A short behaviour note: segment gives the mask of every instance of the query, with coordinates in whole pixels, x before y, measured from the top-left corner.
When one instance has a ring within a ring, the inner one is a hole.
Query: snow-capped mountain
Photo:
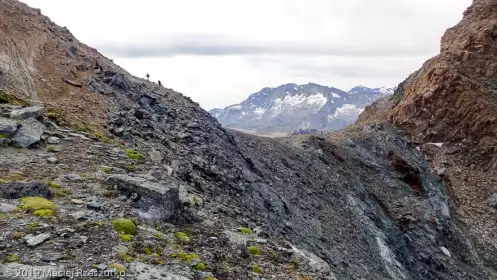
[[[346,92],[336,88],[310,83],[305,85],[287,84],[274,88],[264,88],[260,91],[251,95],[242,103],[229,106],[223,109],[214,109],[209,112],[225,127],[246,130],[261,133],[287,133],[301,129],[314,129],[322,131],[331,131],[341,129],[354,122],[366,106],[386,95],[393,94],[394,88],[369,88],[362,86],[357,86]]]

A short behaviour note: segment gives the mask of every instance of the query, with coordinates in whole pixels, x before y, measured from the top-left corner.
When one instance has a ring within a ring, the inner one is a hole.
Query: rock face
[[[381,88],[374,89],[361,86],[355,87],[348,92],[336,88],[323,86],[316,84],[310,83],[305,85],[287,84],[274,88],[265,88],[260,91],[249,96],[249,98],[241,103],[221,109],[214,109],[209,112],[225,127],[261,133],[288,133],[302,129],[313,129],[323,131],[335,131],[353,123],[365,107],[380,98],[393,93],[393,89]]]
[[[23,122],[21,126],[17,131],[13,138],[13,142],[18,146],[23,148],[27,148],[36,143],[40,141],[43,134],[45,130],[45,126],[34,118],[29,118]]]
[[[497,239],[494,233],[497,229],[491,202],[493,194],[497,192],[497,110],[497,2],[489,0],[475,0],[472,6],[465,11],[463,20],[445,33],[442,39],[440,54],[426,62],[421,69],[414,73],[402,83],[391,98],[382,99],[366,109],[359,119],[366,122],[374,118],[385,119],[406,132],[416,140],[421,150],[428,155],[433,167],[442,177],[455,203],[459,218],[467,224],[470,230],[484,246],[497,246]]]
[[[43,266],[43,253],[71,254],[63,264],[72,269],[105,267],[138,272],[137,278],[204,279],[213,274],[216,279],[252,279],[263,270],[265,279],[319,279],[468,280],[495,279],[496,248],[473,242],[476,232],[469,232],[459,218],[458,206],[445,180],[452,173],[451,169],[436,174],[425,159],[429,151],[450,148],[452,145],[420,145],[389,124],[370,120],[331,134],[270,139],[224,129],[211,115],[189,99],[174,91],[132,76],[92,49],[80,43],[65,29],[55,25],[36,11],[17,1],[0,0],[0,52],[8,63],[0,62],[0,70],[9,77],[0,81],[9,94],[48,103],[53,107],[40,117],[49,128],[44,133],[61,138],[57,151],[41,142],[30,149],[0,148],[0,166],[2,202],[17,206],[19,196],[50,196],[57,209],[54,213],[41,209],[21,215],[0,215],[0,249],[6,252],[9,261],[29,259],[32,265]],[[26,231],[26,240],[52,240],[32,247],[21,241]],[[57,165],[47,164],[47,153],[57,152]],[[171,220],[155,214],[156,209],[175,213]],[[23,182],[2,182],[21,171]],[[477,1],[472,9],[479,9],[490,2]],[[50,182],[47,186],[31,185],[35,180]],[[115,220],[126,220],[125,227],[116,228]],[[397,102],[397,111],[401,94],[383,103]],[[231,238],[237,228],[242,238]],[[16,67],[10,72],[5,71],[8,64]],[[268,241],[253,244],[258,238]],[[55,214],[53,218],[37,216]],[[406,83],[397,92],[405,91]],[[130,225],[134,230],[124,230]]]
[[[468,161],[476,160],[489,164],[497,166],[497,157],[494,152],[497,145],[497,118],[495,114],[497,106],[497,47],[495,43],[497,39],[497,23],[495,17],[497,13],[495,1],[475,0],[473,5],[464,13],[464,19],[457,25],[446,32],[442,39],[441,53],[425,63],[421,69],[413,74],[401,84],[386,108],[380,111],[387,111],[389,120],[397,126],[404,129],[423,142],[446,143],[450,145],[464,144],[466,151],[461,151]],[[376,104],[366,110],[360,119],[369,119],[371,114],[378,106]]]
[[[16,132],[19,125],[18,124],[18,123],[13,120],[5,118],[1,118],[0,116],[0,134],[2,139],[4,139],[10,137]]]
[[[40,106],[35,106],[31,107],[28,107],[20,109],[13,110],[10,115],[10,118],[15,119],[23,119],[36,118],[34,119],[41,117],[45,110],[45,108]]]

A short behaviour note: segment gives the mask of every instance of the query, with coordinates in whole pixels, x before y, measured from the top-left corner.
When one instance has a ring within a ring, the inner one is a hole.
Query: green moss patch
[[[240,228],[239,231],[240,233],[245,235],[249,235],[253,234],[252,230],[249,228]]]
[[[250,246],[248,247],[247,247],[249,254],[254,255],[259,255],[261,254],[261,250],[258,248],[254,246]]]
[[[140,160],[144,159],[144,156],[140,153],[135,150],[131,149],[127,149],[129,150],[126,150],[126,154],[128,157],[129,158],[135,160]]]
[[[252,265],[252,271],[258,274],[263,275],[264,275],[264,270],[260,267],[256,265]]]
[[[130,219],[120,218],[119,219],[113,220],[112,223],[116,231],[120,233],[121,234],[134,235],[136,232],[136,227],[134,223]]]
[[[54,214],[54,211],[49,209],[39,209],[41,210],[37,210],[32,213],[36,216],[42,217],[51,216],[55,215]]]
[[[42,197],[25,197],[20,199],[22,203],[17,207],[20,209],[26,211],[31,212],[34,214],[39,216],[44,215],[53,215],[56,209],[56,205],[52,202]]]
[[[198,254],[194,253],[185,253],[184,251],[181,251],[177,252],[173,252],[172,254],[168,255],[173,258],[176,258],[182,261],[187,263],[191,263],[195,260],[200,260],[200,258]]]
[[[20,262],[21,259],[20,258],[17,254],[8,254],[6,258],[6,261],[9,262]]]
[[[120,234],[120,239],[124,242],[131,242],[133,240],[134,236],[129,234]]]
[[[19,106],[26,106],[28,105],[26,101],[23,100],[12,95],[10,95],[4,92],[5,91],[0,91],[0,104],[9,104]]]
[[[126,267],[123,265],[116,263],[112,263],[114,264],[109,264],[108,267],[109,269],[113,269],[119,273],[125,272],[126,271]]]
[[[130,263],[134,261],[134,257],[126,254],[119,254],[118,256],[120,260],[124,261],[125,262]]]
[[[52,181],[48,183],[48,186],[53,189],[60,189],[60,185],[57,183],[53,181]]]
[[[203,271],[207,269],[207,267],[204,263],[200,262],[198,263],[194,266],[195,271],[196,270]]]
[[[185,244],[190,242],[190,238],[183,232],[176,232],[174,235],[175,239],[178,243]]]

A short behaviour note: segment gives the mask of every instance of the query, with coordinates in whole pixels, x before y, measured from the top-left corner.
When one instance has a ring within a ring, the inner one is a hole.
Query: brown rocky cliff
[[[491,198],[497,193],[497,25],[497,0],[475,0],[472,6],[467,9],[461,22],[446,32],[441,41],[440,54],[426,62],[421,69],[414,73],[400,85],[394,96],[382,100],[367,108],[359,119],[359,123],[375,120],[387,120],[413,137],[431,162],[432,166],[442,178],[455,203],[459,219],[463,221],[478,240],[486,244],[497,246],[497,223],[495,219],[496,210]]]
[[[111,61],[103,56],[94,49],[83,44],[74,37],[67,28],[63,28],[56,25],[47,17],[43,16],[40,10],[35,10],[20,2],[9,0],[0,0],[0,39],[0,90],[15,95],[32,103],[41,102],[64,112],[65,118],[79,125],[86,123],[101,125],[107,119],[108,103],[106,96],[91,93],[86,86],[95,75],[97,62],[101,66],[116,72],[125,71],[113,65]]]
[[[493,165],[497,164],[497,117],[495,113],[497,108],[497,0],[477,0],[464,14],[463,20],[457,25],[446,32],[442,39],[441,46],[441,53],[424,64],[422,68],[402,83],[394,96],[388,102],[384,100],[370,107],[359,119],[363,121],[375,115],[386,117],[394,124],[402,128],[423,143],[432,142],[442,142],[449,145],[462,146],[461,153],[469,159],[468,163],[475,161],[484,165],[488,164]]]

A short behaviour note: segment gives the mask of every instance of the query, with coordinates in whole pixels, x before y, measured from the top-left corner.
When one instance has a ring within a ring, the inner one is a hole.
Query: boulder
[[[0,213],[4,213],[13,212],[16,210],[16,206],[14,205],[7,204],[5,203],[1,203],[0,201]]]
[[[8,199],[18,199],[22,197],[39,197],[50,198],[52,197],[52,193],[50,189],[46,183],[38,182],[9,182],[7,183],[0,183],[0,197]]]
[[[51,235],[47,233],[43,233],[35,236],[27,240],[26,242],[30,247],[34,247],[39,245],[51,238]]]
[[[0,138],[8,138],[12,136],[17,130],[19,125],[18,124],[18,123],[13,120],[5,118],[0,117]]]
[[[130,195],[137,194],[139,199],[144,198],[156,203],[160,205],[165,219],[168,220],[177,218],[182,205],[180,198],[179,183],[175,181],[171,181],[162,183],[156,182],[145,178],[119,174],[109,176],[106,180],[106,183],[112,185],[117,185],[122,191],[126,192]],[[183,191],[181,195],[185,195]]]
[[[34,118],[29,118],[23,122],[22,126],[18,129],[13,139],[15,145],[19,147],[26,148],[40,141],[43,134],[45,130],[45,126]]]
[[[21,109],[13,110],[10,115],[10,118],[15,119],[20,119],[25,120],[31,118],[37,118],[41,116],[42,116],[45,111],[45,108],[40,106],[35,106],[31,107],[27,107]]]

